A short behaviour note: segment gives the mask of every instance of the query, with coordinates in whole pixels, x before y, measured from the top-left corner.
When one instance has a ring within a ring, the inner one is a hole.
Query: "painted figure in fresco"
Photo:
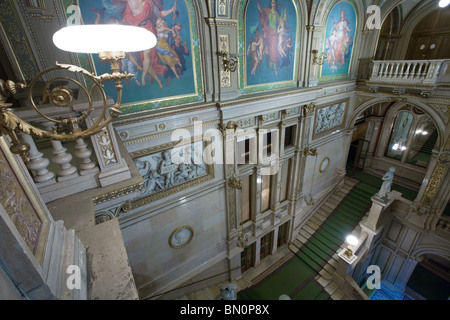
[[[180,34],[176,33],[173,38],[174,42],[171,46],[178,56],[181,64],[181,66],[177,65],[176,64],[175,68],[179,76],[181,76],[187,69],[185,56],[189,56],[190,53],[186,43],[182,38]],[[166,86],[168,86],[171,80],[171,79],[175,77],[175,75],[172,70],[170,70],[165,74],[166,82]]]
[[[346,16],[345,10],[341,10],[340,15],[340,20],[336,22],[332,16],[333,25],[330,37],[326,41],[326,50],[327,50],[329,59],[328,62],[332,71],[334,72],[341,68],[348,60],[350,47],[353,41],[351,35],[348,33],[352,31],[350,28],[350,23]]]
[[[291,30],[288,26],[287,20],[288,14],[285,8],[282,13],[279,12],[277,0],[269,0],[267,9],[261,5],[261,0],[256,0],[256,4],[258,12],[258,21],[257,25],[250,26],[249,30],[250,32],[249,44],[247,48],[247,55],[249,56],[250,76],[257,76],[257,71],[261,72],[263,61],[265,57],[265,64],[269,70],[273,71],[276,77],[279,75],[280,70],[286,67],[286,72],[289,72],[291,59],[290,60],[291,50],[293,51],[293,39],[291,34]]]
[[[256,71],[259,65],[259,71],[261,71],[261,63],[263,59],[263,50],[264,46],[263,41],[263,37],[260,35],[258,30],[256,30],[257,33],[255,37],[252,39],[247,51],[250,56],[251,54],[251,69],[252,69],[251,73],[252,75],[256,75]]]
[[[161,18],[156,19],[157,43],[156,47],[159,58],[162,62],[168,66],[172,71],[177,79],[181,79],[180,78],[177,71],[175,67],[176,66],[182,67],[178,54],[172,48],[169,43],[169,36],[172,36],[173,30],[168,27],[168,22]]]
[[[153,33],[157,35],[156,27],[156,19],[165,17],[172,13],[176,12],[176,0],[173,7],[169,10],[162,11],[163,4],[163,0],[112,0],[112,3],[125,2],[126,6],[122,15],[122,21],[127,24],[131,25],[144,27]],[[156,49],[153,48],[139,52],[138,58],[142,66],[143,71],[142,73],[141,82],[142,86],[146,86],[146,77],[149,76],[152,83],[154,79],[162,89],[163,87],[161,81],[158,77],[163,75],[167,71],[167,67],[160,62]]]
[[[282,58],[281,56],[280,68],[281,70],[284,66],[288,72],[290,65],[290,56],[294,56],[294,49],[293,44],[292,35],[289,35],[287,39],[283,42],[282,47],[282,49],[285,54]]]
[[[286,10],[284,10],[284,15],[280,20],[280,22],[277,29],[278,37],[278,46],[277,46],[280,57],[282,58],[286,57],[286,53],[284,50],[284,44],[286,43],[288,36],[288,32],[286,24],[287,17],[286,12]]]
[[[326,40],[326,47],[325,49],[328,55],[327,60],[328,63],[333,71],[335,71],[339,68],[337,68],[336,57],[337,40],[337,30],[333,27],[331,36]]]
[[[278,51],[278,44],[279,40],[278,29],[281,19],[280,15],[277,10],[277,0],[271,0],[269,8],[263,8],[260,4],[259,0],[257,0],[258,9],[259,13],[260,25],[262,25],[265,48],[264,52],[267,56],[266,61],[267,66],[272,70],[274,70],[276,76],[278,74],[277,67],[278,59],[280,55]]]

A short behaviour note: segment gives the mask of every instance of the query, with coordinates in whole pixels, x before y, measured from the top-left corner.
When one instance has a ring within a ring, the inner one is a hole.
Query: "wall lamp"
[[[27,153],[30,147],[19,140],[16,134],[17,130],[38,138],[62,141],[72,141],[86,138],[98,133],[120,114],[123,87],[122,80],[127,81],[135,75],[121,72],[119,61],[125,57],[125,52],[132,52],[150,49],[156,45],[156,36],[148,30],[139,27],[114,24],[98,25],[75,25],[62,28],[53,35],[53,41],[56,47],[65,51],[79,53],[97,53],[101,61],[110,63],[112,72],[101,75],[97,75],[77,66],[73,65],[56,63],[56,67],[51,67],[37,74],[28,85],[7,80],[7,81],[0,80],[0,134],[8,135],[11,139],[11,152],[21,155],[25,162],[28,162]],[[32,108],[46,121],[51,121],[54,125],[51,130],[45,130],[36,127],[19,118],[13,111],[13,103],[7,103],[7,99],[18,91],[28,89],[27,96]],[[66,86],[67,82],[78,88],[87,96],[88,106],[86,110],[76,115],[71,114],[71,106],[74,99],[74,91]],[[39,89],[43,90],[41,104],[62,108],[68,116],[59,116],[57,120],[44,114],[36,105],[33,97]],[[84,122],[94,110],[93,103],[94,93],[104,101],[100,115],[96,114],[92,125],[85,129],[80,129],[80,124]],[[117,94],[117,100],[113,106],[108,107],[106,94],[103,88],[103,82],[114,81]],[[87,88],[73,77],[76,72],[82,75],[90,87]],[[68,72],[73,78],[60,75],[64,72]]]
[[[238,58],[243,56],[243,54],[229,54],[229,53],[225,51],[221,51],[217,53],[218,56],[222,58],[222,67],[224,71],[226,71],[235,72],[237,69],[239,60],[238,59]]]
[[[327,58],[327,54],[326,53],[322,53],[319,58],[318,54],[318,50],[314,50],[316,49],[312,50],[312,54],[313,64],[322,65],[326,62]]]

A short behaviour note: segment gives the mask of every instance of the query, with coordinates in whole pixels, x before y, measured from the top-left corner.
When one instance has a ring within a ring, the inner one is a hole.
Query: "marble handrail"
[[[369,82],[372,83],[397,84],[428,85],[437,85],[450,82],[450,68],[448,68],[450,60],[399,60],[373,61],[372,73]]]

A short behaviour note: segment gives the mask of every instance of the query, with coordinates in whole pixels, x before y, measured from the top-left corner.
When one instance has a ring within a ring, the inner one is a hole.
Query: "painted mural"
[[[291,0],[249,0],[245,17],[245,30],[246,64],[246,85],[249,86],[274,83],[284,81],[293,81],[294,77],[294,59],[296,44],[297,16],[296,9]]]
[[[125,57],[121,62],[122,72],[127,72],[136,75],[126,86],[123,95],[123,104],[136,104],[157,99],[150,108],[156,108],[163,98],[184,96],[196,94],[197,90],[196,86],[197,82],[193,49],[195,44],[198,48],[198,41],[191,36],[190,13],[187,3],[183,0],[146,0],[142,1],[130,0],[79,0],[79,5],[81,12],[83,24],[117,23],[138,26],[148,29],[156,35],[157,43],[155,48],[139,52],[127,52]],[[97,55],[92,55],[93,62],[97,74],[110,73],[110,66],[100,61]],[[113,83],[105,83],[105,90],[107,95],[116,98],[116,93]]]
[[[356,15],[353,7],[349,2],[343,1],[336,4],[331,10],[328,16],[326,26],[326,33],[323,52],[326,53],[327,59],[321,69],[321,77],[327,77],[334,78],[340,75],[348,75],[350,67],[356,28]]]

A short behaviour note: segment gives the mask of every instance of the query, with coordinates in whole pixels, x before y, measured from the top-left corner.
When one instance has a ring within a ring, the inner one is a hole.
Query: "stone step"
[[[310,233],[303,229],[301,229],[299,233],[299,235],[303,236],[307,241],[311,236],[311,233]]]
[[[320,226],[321,225],[314,222],[310,218],[306,224],[307,225],[312,229],[314,230],[314,232],[318,230]]]
[[[297,240],[298,241],[300,246],[299,247],[301,246],[309,240],[303,236],[304,235],[299,234],[294,242],[294,244]]]
[[[338,290],[338,286],[335,282],[331,281],[325,288],[325,290],[330,296],[334,294],[333,293],[337,290]]]
[[[341,289],[337,289],[331,296],[331,299],[334,300],[344,300],[346,295],[345,294]]]

